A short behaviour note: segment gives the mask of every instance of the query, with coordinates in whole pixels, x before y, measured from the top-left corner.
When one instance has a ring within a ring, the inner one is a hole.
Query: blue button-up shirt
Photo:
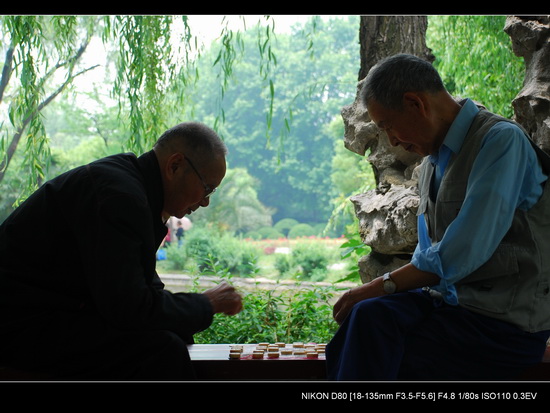
[[[458,304],[455,283],[475,270],[488,260],[492,255],[511,225],[516,209],[528,210],[537,202],[543,191],[542,183],[547,179],[542,170],[537,155],[520,129],[507,122],[500,122],[493,126],[483,139],[479,153],[472,168],[463,205],[455,220],[450,224],[440,242],[432,243],[428,234],[425,220],[423,215],[418,216],[418,244],[410,262],[419,269],[439,275],[441,279],[440,285],[432,287],[441,293],[445,301],[450,304]],[[438,186],[451,154],[459,151],[469,128],[479,109],[471,100],[467,100],[450,128],[438,153],[430,156],[430,159],[442,173],[436,178]]]

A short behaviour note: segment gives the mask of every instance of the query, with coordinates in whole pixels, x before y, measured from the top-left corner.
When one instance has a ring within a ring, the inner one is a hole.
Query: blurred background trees
[[[277,32],[277,17],[263,16],[233,29],[225,18],[216,29],[219,37],[202,45],[190,23],[194,16],[1,16],[0,21],[1,56],[0,103],[0,222],[10,213],[14,206],[45,180],[71,168],[109,154],[130,150],[139,154],[149,149],[163,130],[185,120],[196,120],[215,126],[229,147],[228,175],[209,208],[198,213],[191,219],[213,223],[242,235],[275,226],[280,220],[291,219],[331,236],[341,236],[355,220],[348,197],[376,185],[368,161],[342,147],[343,125],[339,111],[355,97],[359,63],[359,16],[309,16],[284,32]],[[523,65],[512,53],[507,36],[502,32],[505,16],[428,16],[427,43],[436,58],[435,63],[453,93],[471,97],[506,116],[511,114],[510,102],[521,86]]]

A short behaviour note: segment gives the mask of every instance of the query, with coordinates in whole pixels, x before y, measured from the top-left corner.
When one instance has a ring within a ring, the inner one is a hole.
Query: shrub
[[[253,245],[240,239],[234,237],[229,234],[224,234],[217,242],[217,261],[221,267],[226,268],[229,273],[244,276],[249,276],[257,273],[258,269],[257,265],[260,253],[259,249]]]
[[[257,231],[250,231],[245,234],[245,238],[248,238],[254,240],[260,240],[262,239],[262,235]]]
[[[186,265],[188,256],[185,248],[179,246],[175,243],[170,243],[166,248],[166,258],[172,268],[176,270],[183,270]]]
[[[290,273],[291,270],[294,266],[292,261],[292,257],[288,254],[276,254],[275,258],[275,262],[274,265],[276,269],[280,276],[284,276]]]
[[[281,233],[286,237],[287,237],[290,230],[299,223],[297,220],[290,218],[284,218],[277,222],[273,227],[274,228]]]
[[[295,225],[288,233],[288,238],[292,238],[307,237],[315,235],[315,232],[312,226],[308,224],[303,223]]]
[[[329,302],[333,295],[329,289],[321,288],[310,289],[300,288],[282,291],[264,290],[258,289],[243,297],[244,310],[231,318],[217,313],[211,326],[194,337],[196,343],[241,343],[278,342],[311,341],[320,343],[329,341],[335,333],[337,326],[332,317],[332,307]]]
[[[188,257],[192,258],[196,264],[197,268],[200,273],[222,274],[228,274],[244,276],[249,276],[258,272],[257,264],[260,254],[260,250],[253,245],[233,236],[232,234],[206,228],[194,228],[186,234],[186,240],[185,245]]]
[[[287,290],[287,294],[284,295],[284,301],[287,309],[284,321],[280,322],[284,330],[284,341],[288,342],[299,341],[328,342],[334,334],[336,325],[332,315],[333,306],[328,302],[333,296],[332,292],[325,288],[316,287],[312,289],[307,289],[303,288],[298,291]]]
[[[299,266],[301,270],[301,278],[316,281],[322,280],[327,273],[327,266],[329,262],[329,253],[326,247],[321,244],[297,243],[292,250],[292,258],[294,265]]]
[[[200,228],[196,225],[186,233],[186,241],[184,245],[187,255],[192,258],[197,266],[199,272],[205,272],[212,269],[211,262],[212,260],[217,254],[215,243],[218,235],[214,235],[214,231],[206,228]]]
[[[262,239],[275,239],[282,238],[285,236],[280,232],[272,227],[263,227],[257,230],[257,231],[260,235]]]

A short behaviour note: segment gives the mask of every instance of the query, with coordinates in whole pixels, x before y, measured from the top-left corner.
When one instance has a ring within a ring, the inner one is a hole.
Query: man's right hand
[[[224,280],[222,283],[202,293],[208,297],[212,305],[214,313],[223,313],[227,315],[234,315],[239,313],[243,308],[241,295],[237,292],[235,288],[226,282]]]

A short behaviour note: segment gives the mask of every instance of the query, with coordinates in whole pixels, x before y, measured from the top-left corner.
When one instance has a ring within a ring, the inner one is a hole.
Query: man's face
[[[205,207],[209,205],[209,197],[214,189],[218,187],[225,175],[226,171],[226,165],[224,157],[211,162],[208,170],[180,153],[175,153],[168,160],[165,173],[164,206],[163,214],[165,217],[172,216],[179,218],[192,213],[200,207]]]
[[[386,133],[390,143],[393,146],[402,146],[406,151],[415,153],[424,156],[434,153],[437,149],[437,144],[434,139],[425,107],[419,98],[415,96],[409,96],[403,99],[404,103],[402,110],[396,110],[390,109],[374,101],[368,104],[368,112],[371,119],[380,129]]]

